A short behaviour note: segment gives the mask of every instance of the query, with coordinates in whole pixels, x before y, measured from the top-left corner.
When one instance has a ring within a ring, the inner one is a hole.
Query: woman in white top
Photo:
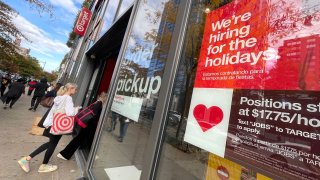
[[[71,96],[75,94],[77,90],[77,85],[72,83],[69,83],[64,86],[61,87],[57,93],[57,96],[54,100],[54,104],[43,124],[46,128],[46,130],[49,130],[52,124],[53,118],[53,112],[57,109],[63,109],[64,107],[67,116],[74,116],[78,113],[79,107],[74,107],[73,101]],[[31,159],[40,153],[46,150],[46,151],[43,162],[38,171],[39,172],[51,172],[56,170],[58,166],[54,165],[48,164],[49,160],[51,157],[62,135],[56,135],[50,134],[50,138],[49,142],[43,144],[35,150],[28,156],[21,159],[18,162],[23,170],[28,173],[30,170],[29,166]]]

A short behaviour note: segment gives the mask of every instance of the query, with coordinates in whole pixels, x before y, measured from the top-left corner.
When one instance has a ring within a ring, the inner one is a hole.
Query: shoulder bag
[[[75,119],[76,122],[80,127],[85,128],[86,128],[88,124],[93,118],[95,114],[94,113],[92,109],[92,108],[95,103],[93,103],[87,107],[79,112],[79,113],[76,114]]]
[[[40,102],[40,106],[41,105],[44,107],[48,108],[52,106],[54,102],[54,97],[43,97]]]
[[[59,109],[54,110],[53,114],[53,118],[52,125],[50,131],[51,134],[55,135],[59,135],[72,134],[73,130],[74,122],[74,117],[68,116],[67,116],[65,111],[66,101],[67,98],[66,98],[63,103],[64,103],[62,107]]]

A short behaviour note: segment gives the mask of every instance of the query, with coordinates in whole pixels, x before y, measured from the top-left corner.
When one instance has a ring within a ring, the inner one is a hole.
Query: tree
[[[44,12],[49,14],[52,18],[53,14],[53,10],[51,9],[53,9],[52,5],[42,0],[24,0],[27,2],[32,6],[30,7],[35,7],[38,11],[40,14],[40,15]]]
[[[23,66],[24,62],[18,62],[21,60],[26,59],[16,52],[16,47],[13,40],[17,37],[22,38],[28,40],[15,25],[13,22],[13,18],[17,16],[18,14],[14,9],[5,3],[1,0],[0,1],[0,68],[7,71],[12,72],[19,72],[19,64]],[[53,14],[51,5],[42,0],[25,0],[31,7],[35,7],[39,12],[44,12],[49,13],[51,17]]]
[[[55,81],[56,80],[58,76],[56,72],[54,71],[50,72],[52,73],[48,72],[44,71],[46,72],[43,72],[43,77],[45,77],[48,81],[49,82]]]
[[[14,65],[14,61],[18,58],[19,54],[16,52],[14,43],[13,42],[13,38],[18,37],[23,37],[25,38],[18,28],[14,25],[13,21],[13,17],[17,15],[16,11],[6,4],[4,2],[0,1],[0,61],[1,59],[0,64],[8,66]]]
[[[21,57],[18,62],[19,70],[18,72],[21,76],[26,77],[30,77],[32,76],[37,78],[41,78],[43,75],[43,71],[40,65],[38,60],[36,58],[32,57],[26,57],[28,58]]]

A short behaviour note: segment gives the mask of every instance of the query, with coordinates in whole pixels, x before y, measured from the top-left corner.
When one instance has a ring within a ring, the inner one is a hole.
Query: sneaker
[[[47,172],[51,172],[57,170],[58,166],[56,165],[47,164],[43,164],[39,167],[38,172],[40,173]]]
[[[26,158],[27,157],[22,157],[24,158],[21,158],[18,162],[21,167],[24,171],[28,173],[30,171],[29,162]]]
[[[29,107],[31,108],[27,109],[31,111],[33,108],[34,107]]]
[[[69,160],[67,159],[64,157],[63,158],[63,154],[62,156],[59,152],[59,154],[57,154],[57,157],[64,160]]]
[[[118,140],[119,142],[123,142],[123,138],[119,137]]]
[[[36,109],[32,109],[33,112],[36,112]]]

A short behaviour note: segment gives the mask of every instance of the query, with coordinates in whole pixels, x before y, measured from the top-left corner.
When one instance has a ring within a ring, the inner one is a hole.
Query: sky
[[[28,4],[25,0],[3,0],[5,2],[19,13],[16,17],[14,17],[13,21],[18,28],[29,40],[22,39],[21,46],[25,48],[31,48],[30,55],[37,58],[40,62],[40,65],[47,71],[57,70],[65,54],[69,52],[69,48],[65,45],[68,39],[68,34],[72,31],[72,27],[76,17],[77,12],[80,10],[83,0],[43,0],[52,4],[53,8],[54,17],[52,18],[46,13],[42,13]]]

